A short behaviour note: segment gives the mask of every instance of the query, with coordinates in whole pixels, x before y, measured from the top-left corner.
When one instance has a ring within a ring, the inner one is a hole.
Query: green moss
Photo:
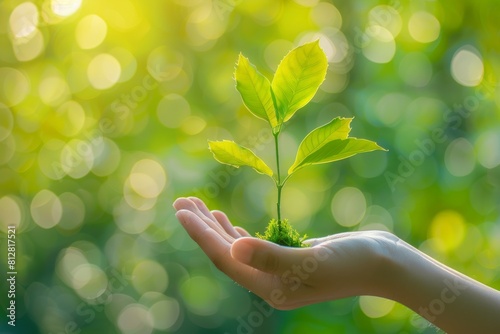
[[[282,220],[279,224],[277,219],[272,219],[269,223],[263,235],[259,233],[256,234],[257,237],[261,239],[273,242],[280,245],[292,247],[308,247],[302,242],[307,238],[307,234],[301,237],[297,230],[295,229],[289,224],[287,219]]]

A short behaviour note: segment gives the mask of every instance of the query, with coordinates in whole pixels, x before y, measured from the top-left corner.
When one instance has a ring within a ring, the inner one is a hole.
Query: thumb
[[[243,237],[235,240],[232,245],[231,250],[231,256],[238,261],[265,272],[272,274],[280,274],[287,270],[290,270],[293,266],[301,263],[301,259],[308,253],[308,249],[304,248],[296,248],[280,246],[272,242],[250,237]]]

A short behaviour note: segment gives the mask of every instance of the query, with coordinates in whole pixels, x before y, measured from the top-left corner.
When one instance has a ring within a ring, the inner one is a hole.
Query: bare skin
[[[448,333],[500,333],[500,292],[484,285],[436,261],[388,232],[370,231],[343,233],[305,241],[311,248],[292,248],[280,246],[251,236],[246,230],[232,225],[226,215],[220,211],[210,211],[199,198],[178,198],[174,203],[177,217],[192,238],[208,256],[218,269],[277,309],[286,310],[320,302],[361,295],[371,295],[391,299],[405,305]]]

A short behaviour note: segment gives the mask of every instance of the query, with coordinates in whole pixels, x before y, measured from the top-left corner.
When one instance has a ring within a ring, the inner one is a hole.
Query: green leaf
[[[250,112],[257,117],[269,122],[272,128],[276,127],[278,124],[276,113],[273,102],[271,92],[271,85],[268,79],[258,71],[252,63],[240,53],[235,72],[236,87],[239,92],[240,93],[244,103]]]
[[[268,175],[272,178],[273,174],[272,169],[266,165],[264,161],[247,148],[243,147],[232,141],[226,140],[221,141],[209,141],[209,148],[216,160],[220,163],[230,165],[237,168],[241,166],[250,166],[259,173]]]
[[[376,150],[386,150],[378,145],[378,144],[370,140],[354,138],[353,137],[345,139],[335,139],[324,143],[316,148],[301,160],[295,162],[290,168],[288,172],[290,174],[305,166],[326,163],[341,160],[356,155],[356,154],[368,152]],[[302,149],[299,146],[299,151]]]
[[[313,130],[306,136],[299,146],[294,164],[292,166],[289,170],[289,175],[291,170],[308,156],[329,142],[336,139],[347,139],[351,129],[350,124],[353,118],[341,118],[337,117],[328,123]]]
[[[283,59],[278,67],[272,82],[271,87],[275,95],[278,108],[279,123],[288,121],[294,114],[299,109],[306,105],[314,96],[325,77],[328,64],[326,56],[319,46],[319,40],[311,43],[305,44],[289,52]]]

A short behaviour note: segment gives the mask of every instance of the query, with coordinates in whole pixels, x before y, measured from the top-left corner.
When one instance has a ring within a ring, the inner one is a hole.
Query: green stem
[[[280,163],[279,156],[279,147],[278,140],[279,132],[276,133],[272,135],[274,135],[275,143],[276,162],[277,168],[277,177],[276,184],[278,193],[277,202],[278,227],[278,232],[281,232],[281,206],[280,208],[281,200],[281,191],[283,186],[281,183]]]

